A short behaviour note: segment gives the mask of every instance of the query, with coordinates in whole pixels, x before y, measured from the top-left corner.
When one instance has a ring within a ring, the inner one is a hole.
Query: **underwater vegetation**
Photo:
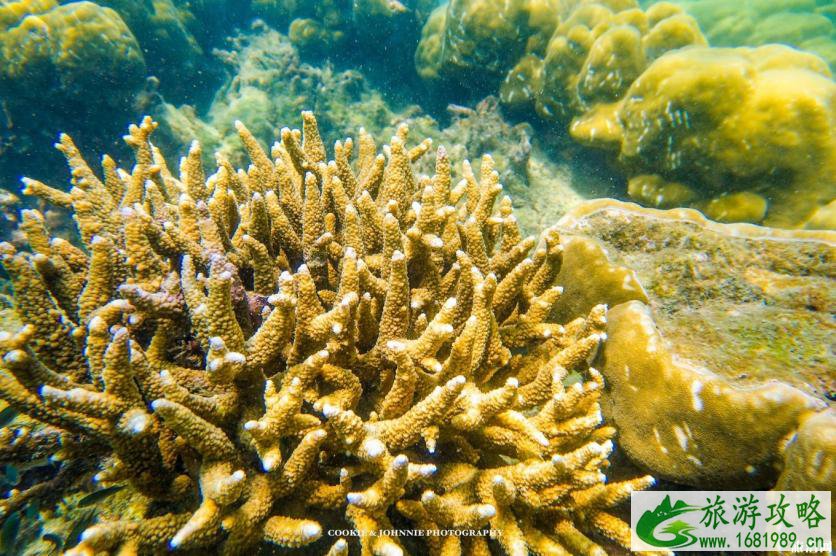
[[[603,425],[599,404],[604,379],[589,363],[605,338],[606,306],[596,304],[585,315],[559,324],[549,316],[561,297],[562,239],[552,228],[538,239],[522,235],[489,156],[483,157],[478,174],[464,161],[458,184],[445,148],[438,148],[431,175],[413,173],[412,164],[431,152],[430,140],[410,146],[407,126],[401,125],[381,155],[369,134],[335,143],[331,161],[312,113],[306,112],[302,131],[283,128],[269,155],[242,123],[235,126],[252,162],[247,170],[237,170],[221,155],[214,175],[204,174],[200,144],[194,142],[175,175],[150,139],[156,124],[148,117],[124,138],[136,154],[130,173],[104,156],[101,177],[86,163],[68,135],[58,144],[73,173],[69,193],[27,178],[24,192],[71,211],[84,248],[51,236],[39,211],[23,211],[20,226],[28,241],[27,251],[2,243],[2,264],[11,278],[13,309],[24,326],[1,335],[0,396],[14,409],[44,424],[35,435],[18,434],[14,447],[21,460],[42,452],[67,465],[84,460],[101,487],[131,485],[112,496],[133,496],[129,511],[89,526],[69,554],[200,549],[226,554],[242,554],[263,542],[294,548],[316,543],[331,554],[346,554],[347,540],[323,537],[324,528],[347,525],[367,534],[403,522],[426,529],[492,527],[500,537],[432,537],[417,547],[386,534],[360,537],[363,553],[486,554],[495,542],[508,554],[599,550],[598,544],[629,544],[629,529],[610,509],[653,481],[651,477],[605,482],[614,429]],[[7,508],[30,497],[24,489],[3,502]]]
[[[416,56],[417,72],[428,82],[498,82],[501,100],[507,108],[523,115],[534,115],[563,129],[580,143],[609,151],[630,182],[627,193],[636,200],[655,207],[694,206],[718,220],[761,222],[776,226],[834,228],[831,203],[836,195],[836,135],[834,131],[836,86],[826,62],[813,55],[777,45],[730,49],[709,47],[695,19],[678,6],[661,1],[641,10],[636,2],[546,1],[491,3],[490,8],[475,0],[456,0],[436,9],[426,24]]]

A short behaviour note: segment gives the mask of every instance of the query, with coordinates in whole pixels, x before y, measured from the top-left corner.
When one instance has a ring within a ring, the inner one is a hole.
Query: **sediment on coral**
[[[194,143],[175,175],[150,139],[156,124],[148,117],[125,136],[137,159],[130,172],[105,157],[98,177],[66,135],[58,143],[71,168],[73,187],[68,193],[34,180],[25,180],[25,192],[72,211],[83,247],[52,239],[39,211],[25,211],[20,222],[29,250],[2,244],[2,264],[13,281],[14,309],[25,326],[1,337],[0,396],[14,408],[53,427],[62,441],[49,445],[56,458],[72,462],[76,453],[101,453],[94,480],[99,485],[128,484],[144,502],[137,517],[102,521],[85,530],[71,554],[155,552],[164,549],[241,555],[263,542],[293,548],[311,545],[338,555],[358,541],[364,554],[488,554],[492,546],[509,554],[587,552],[629,543],[629,528],[611,510],[634,490],[652,485],[652,477],[605,483],[614,429],[603,426],[598,401],[604,383],[589,363],[605,336],[606,306],[594,306],[587,315],[558,325],[548,317],[563,290],[555,285],[564,249],[555,230],[523,239],[490,157],[483,157],[478,177],[465,161],[457,184],[446,150],[438,148],[433,175],[416,175],[411,166],[432,149],[429,140],[411,146],[406,125],[400,127],[381,155],[368,133],[336,143],[330,161],[312,113],[304,113],[303,131],[284,128],[268,155],[242,123],[236,127],[252,161],[247,170],[236,170],[221,156],[212,176],[203,172],[200,144]],[[415,545],[385,533],[396,522],[423,529],[496,529],[499,537],[430,536]],[[354,527],[363,536],[337,540],[322,534],[331,525]]]

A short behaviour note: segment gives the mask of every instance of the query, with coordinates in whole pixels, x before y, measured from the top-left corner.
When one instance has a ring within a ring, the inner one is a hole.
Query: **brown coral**
[[[199,144],[193,145],[175,177],[149,138],[156,125],[148,118],[125,137],[137,156],[132,172],[121,170],[106,156],[100,179],[65,136],[58,145],[71,166],[73,187],[68,194],[28,179],[25,190],[72,210],[84,248],[52,240],[38,212],[25,212],[22,228],[33,251],[20,253],[3,243],[1,259],[14,284],[16,311],[26,326],[1,338],[0,395],[12,406],[75,437],[76,443],[106,451],[95,479],[100,483],[126,481],[155,503],[143,519],[101,522],[86,530],[73,554],[149,552],[166,548],[240,555],[263,541],[291,548],[318,542],[328,525],[350,523],[359,533],[363,554],[400,554],[407,548],[398,537],[381,532],[404,518],[420,529],[495,529],[499,537],[428,537],[426,546],[432,554],[483,554],[494,541],[510,554],[579,552],[595,546],[590,536],[626,545],[629,528],[608,510],[652,478],[604,484],[614,429],[602,426],[598,402],[603,379],[588,363],[604,336],[605,306],[562,326],[548,317],[562,290],[554,285],[563,258],[560,237],[551,229],[539,241],[522,237],[506,196],[495,206],[503,190],[490,157],[483,158],[478,174],[466,161],[456,185],[445,149],[438,149],[434,176],[415,175],[411,164],[430,150],[429,142],[408,147],[408,129],[403,125],[381,155],[368,134],[337,143],[329,162],[312,113],[305,113],[303,131],[284,129],[269,156],[243,125],[236,126],[253,162],[245,172],[220,159],[215,174],[204,175]],[[321,540],[334,553],[345,553],[345,540]]]

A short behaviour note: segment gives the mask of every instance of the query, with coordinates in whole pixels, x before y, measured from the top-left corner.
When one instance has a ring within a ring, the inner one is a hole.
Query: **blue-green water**
[[[123,136],[147,114],[158,124],[150,141],[160,150],[138,196],[112,212],[149,210],[149,243],[171,267],[149,281],[126,246],[116,242],[115,252],[127,262],[113,271],[110,302],[129,299],[118,286],[141,286],[181,307],[180,277],[184,244],[172,246],[167,211],[153,211],[155,194],[165,196],[166,170],[190,183],[179,166],[197,140],[208,188],[236,174],[239,185],[259,176],[235,126],[241,121],[268,154],[286,127],[302,128],[301,112],[313,111],[330,161],[351,136],[356,158],[348,164],[360,175],[361,128],[374,138],[387,163],[394,157],[388,140],[409,126],[409,149],[429,137],[433,154],[415,162],[414,200],[392,211],[403,221],[424,202],[416,186],[434,172],[435,148],[443,144],[454,162],[453,185],[466,176],[460,161],[470,159],[479,173],[481,156],[489,153],[522,233],[537,236],[569,213],[578,230],[587,225],[575,210],[591,199],[613,198],[655,209],[691,208],[720,223],[751,223],[787,231],[763,231],[762,237],[821,242],[785,256],[780,249],[742,240],[731,247],[682,233],[682,249],[664,260],[651,257],[662,240],[636,227],[644,245],[623,241],[626,224],[587,232],[621,254],[610,257],[634,268],[651,294],[644,301],[680,325],[666,333],[684,344],[680,356],[711,344],[726,376],[753,374],[742,355],[772,349],[755,368],[770,378],[776,368],[790,366],[787,382],[832,411],[834,357],[826,334],[834,325],[833,263],[836,219],[836,4],[831,0],[677,0],[670,2],[623,0],[320,0],[0,0],[0,254],[8,268],[0,272],[0,353],[25,350],[11,340],[27,321],[11,260],[21,256],[47,286],[41,310],[80,332],[46,342],[74,342],[90,363],[94,344],[86,335],[92,319],[74,307],[88,281],[85,264],[95,236],[128,226],[124,222],[87,233],[73,187],[87,191],[93,178],[67,172],[65,157],[53,147],[62,132],[69,135],[105,188],[134,172],[135,152]],[[25,400],[10,394],[14,361],[7,360],[0,373],[0,554],[58,554],[76,545],[83,530],[117,511],[135,518],[194,511],[201,497],[194,484],[178,499],[135,494],[130,477],[101,488],[90,478],[118,459],[111,443],[31,407],[44,401],[31,383]],[[242,246],[236,203],[247,204],[232,194],[228,206],[208,197],[195,208],[229,224],[231,233],[221,241],[232,265],[253,254]],[[187,333],[176,335],[176,363],[198,373],[209,367],[197,324],[177,312]],[[739,307],[770,306],[766,323],[721,324],[686,348],[688,326],[737,312]],[[198,482],[200,457],[170,430],[165,428],[174,469]],[[783,461],[777,444],[758,481],[759,487],[773,487]],[[180,395],[209,399],[205,373],[182,380]],[[126,312],[123,319],[135,342],[150,351],[151,332]],[[54,187],[50,204],[25,193],[24,176]],[[628,476],[637,468],[678,481],[674,474],[616,453]],[[189,554],[217,553],[226,528],[217,528]],[[23,210],[37,209],[49,237],[27,230]],[[301,258],[270,248],[267,254],[296,273]],[[340,236],[344,215],[324,215],[323,230]],[[266,295],[248,298],[253,316],[267,306]],[[54,387],[69,385],[49,373],[31,378]],[[234,465],[258,467],[252,446]],[[216,256],[205,254],[198,274],[201,285]],[[254,268],[242,270],[243,289],[254,290]],[[390,274],[374,259],[372,285]],[[324,308],[337,307],[335,290],[319,296]],[[667,285],[655,273],[673,276],[689,286]],[[79,388],[98,391],[102,385],[88,376]],[[302,168],[320,178],[332,170],[313,166]],[[794,339],[812,321],[817,333]],[[323,187],[323,203],[339,201]],[[485,250],[498,238],[488,230]],[[683,476],[680,483],[694,486],[696,479]],[[408,543],[416,555],[429,549]],[[405,518],[387,514],[400,527]]]

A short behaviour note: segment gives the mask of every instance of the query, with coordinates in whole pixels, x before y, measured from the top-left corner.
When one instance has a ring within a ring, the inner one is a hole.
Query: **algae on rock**
[[[833,232],[787,231],[748,225],[719,225],[688,209],[660,211],[608,199],[581,205],[558,223],[562,232],[590,236],[603,244],[612,262],[601,272],[595,272],[593,283],[601,282],[598,277],[631,268],[644,289],[637,295],[634,287],[610,290],[594,296],[577,310],[595,303],[621,303],[610,310],[602,366],[608,388],[601,407],[621,431],[620,443],[630,457],[647,469],[673,481],[698,486],[751,484],[761,486],[773,484],[786,456],[787,465],[797,457],[783,447],[806,418],[829,404],[834,388],[832,338],[836,330],[831,317],[836,305],[836,236]],[[562,274],[576,267],[565,256]],[[635,301],[622,303],[631,292]],[[563,312],[559,318],[571,318],[572,313]],[[824,482],[836,480],[831,471]]]

